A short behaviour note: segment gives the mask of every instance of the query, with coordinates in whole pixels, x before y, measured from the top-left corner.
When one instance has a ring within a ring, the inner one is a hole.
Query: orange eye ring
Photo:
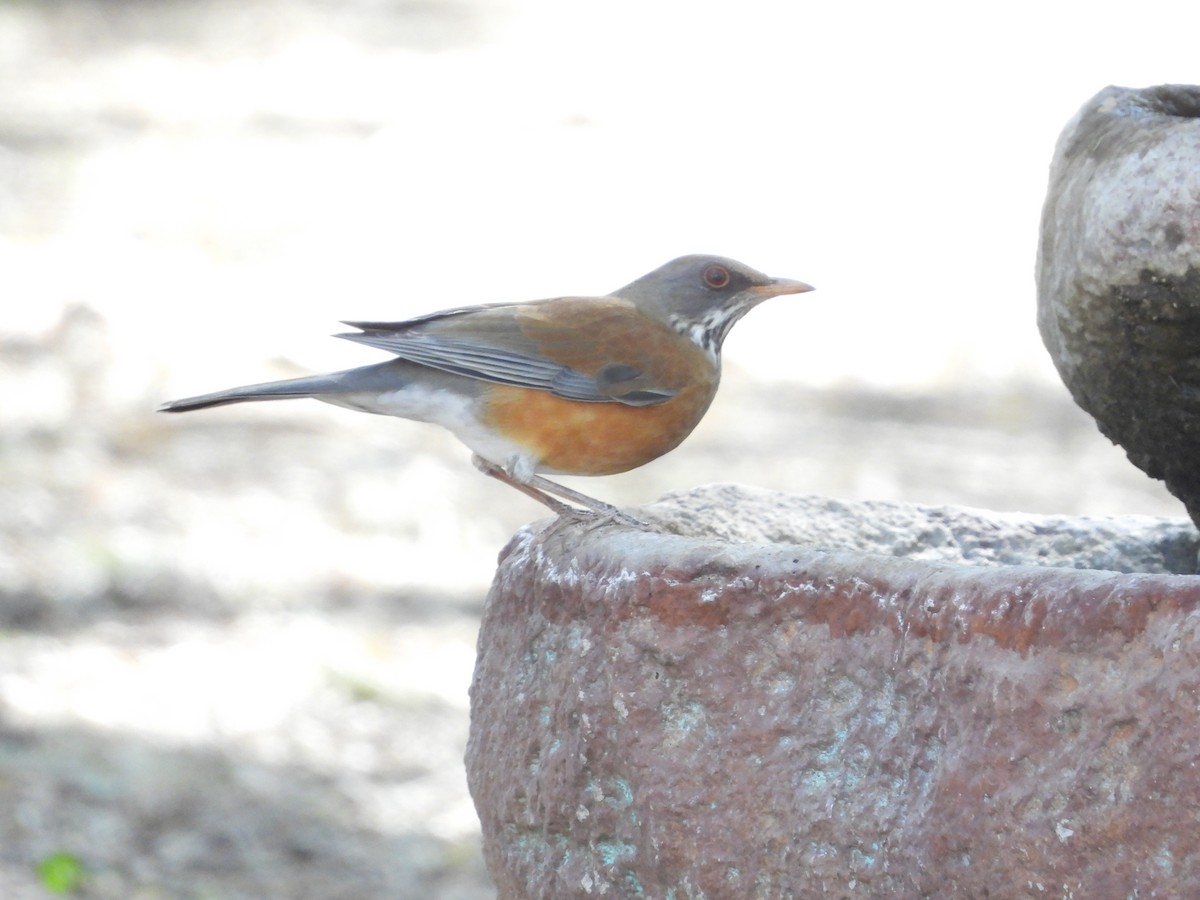
[[[708,288],[715,289],[720,289],[726,287],[729,283],[731,279],[729,271],[723,266],[714,264],[709,266],[704,270],[703,277],[703,281]]]

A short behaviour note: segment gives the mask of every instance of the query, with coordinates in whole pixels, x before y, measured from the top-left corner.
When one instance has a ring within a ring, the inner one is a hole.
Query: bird
[[[814,290],[807,282],[768,276],[735,260],[711,254],[679,257],[605,296],[569,296],[515,303],[493,303],[452,308],[397,322],[342,321],[355,331],[334,336],[391,353],[395,359],[342,371],[237,387],[163,403],[158,411],[176,413],[250,401],[312,398],[349,409],[436,424],[449,430],[472,451],[478,470],[520,491],[563,517],[603,517],[637,525],[643,524],[612,506],[549,479],[545,475],[603,476],[632,470],[673,450],[690,434],[706,413],[719,387],[722,344],[734,324],[765,299]]]

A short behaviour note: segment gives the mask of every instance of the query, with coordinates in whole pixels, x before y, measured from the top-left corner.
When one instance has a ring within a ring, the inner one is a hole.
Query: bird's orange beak
[[[814,287],[806,283],[794,280],[782,278],[774,278],[770,283],[750,288],[750,292],[759,298],[764,299],[787,294],[797,294],[812,291]]]

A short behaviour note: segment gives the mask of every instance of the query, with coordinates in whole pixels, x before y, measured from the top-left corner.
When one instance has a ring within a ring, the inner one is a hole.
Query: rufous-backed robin
[[[398,359],[341,372],[240,387],[166,403],[160,411],[179,412],[245,401],[310,397],[352,409],[434,423],[449,429],[474,452],[474,462],[483,472],[509,484],[561,514],[580,512],[550,495],[572,501],[596,513],[630,520],[612,507],[537,474],[606,475],[634,469],[674,449],[693,430],[708,409],[719,385],[721,345],[733,324],[758,303],[770,297],[813,290],[804,282],[770,277],[728,258],[695,255],[678,258],[604,297],[571,297],[455,308],[400,322],[344,322],[359,331],[338,336],[393,353]]]

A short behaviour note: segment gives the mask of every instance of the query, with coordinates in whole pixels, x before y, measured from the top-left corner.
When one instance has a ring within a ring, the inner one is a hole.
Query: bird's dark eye
[[[731,277],[729,271],[723,266],[714,264],[709,266],[704,270],[703,279],[706,286],[713,289],[720,289],[725,287],[729,284]]]

